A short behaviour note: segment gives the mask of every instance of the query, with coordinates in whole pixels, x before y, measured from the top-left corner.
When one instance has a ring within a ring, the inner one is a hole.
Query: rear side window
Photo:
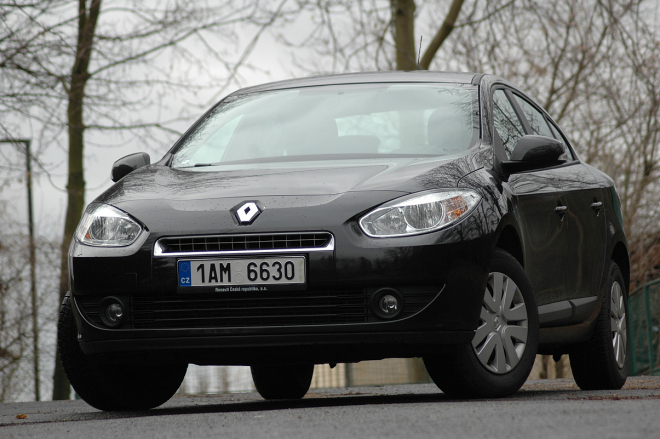
[[[503,143],[507,157],[509,157],[519,138],[524,135],[524,129],[514,109],[503,90],[499,89],[494,92],[493,97],[493,114],[495,130],[496,130]]]

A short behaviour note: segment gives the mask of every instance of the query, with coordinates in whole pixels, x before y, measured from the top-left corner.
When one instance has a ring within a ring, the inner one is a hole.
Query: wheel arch
[[[523,268],[525,267],[522,243],[517,231],[513,225],[508,224],[504,226],[497,239],[495,247],[506,251],[512,255],[520,264]]]
[[[612,250],[611,260],[615,262],[619,267],[621,271],[625,281],[626,285],[626,291],[629,292],[630,282],[630,262],[628,252],[626,246],[623,242],[619,241],[614,247],[613,252]]]

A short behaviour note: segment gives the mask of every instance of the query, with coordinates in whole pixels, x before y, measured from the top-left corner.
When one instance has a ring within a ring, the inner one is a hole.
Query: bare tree
[[[416,5],[414,0],[391,0],[392,18],[394,25],[394,38],[397,70],[414,70],[419,69],[428,70],[436,54],[454,28],[457,19],[463,6],[464,0],[453,0],[443,22],[438,28],[424,53],[423,57],[419,58],[420,52],[415,51],[415,17]]]
[[[17,380],[16,377],[20,370],[22,363],[28,352],[29,342],[29,306],[25,289],[21,288],[26,272],[27,262],[18,256],[21,252],[16,252],[19,243],[15,234],[4,232],[0,241],[0,401],[5,401],[15,392],[17,387],[26,385],[25,380]]]
[[[319,73],[382,70],[406,70],[429,69],[436,60],[436,56],[454,30],[474,21],[487,20],[489,15],[498,13],[505,1],[455,0],[364,0],[357,1],[338,0],[314,1],[301,1],[303,12],[297,17],[307,31],[301,39],[300,31],[293,35],[282,31],[277,35],[284,44],[296,49],[294,63],[297,69],[312,73]],[[459,23],[462,11],[466,10],[465,19]],[[304,55],[296,54],[302,51]]]
[[[85,204],[84,154],[86,145],[85,134],[92,130],[123,130],[142,140],[165,135],[168,141],[178,133],[176,122],[189,119],[188,114],[167,109],[172,100],[192,100],[196,94],[213,100],[218,89],[223,90],[240,78],[238,68],[247,64],[248,57],[265,29],[276,24],[279,19],[295,12],[298,5],[287,6],[288,0],[229,0],[213,6],[191,0],[178,0],[164,5],[157,1],[121,0],[113,1],[91,0],[14,0],[3,6],[0,42],[0,105],[11,111],[10,123],[0,124],[0,130],[10,131],[20,127],[20,119],[28,118],[39,123],[43,131],[58,134],[66,131],[68,139],[63,146],[68,150],[67,208],[61,250],[60,302],[68,289],[67,250]],[[53,399],[69,398],[70,388],[57,357]],[[155,108],[169,113],[169,119],[147,114]],[[235,32],[238,25],[244,28],[240,36]]]

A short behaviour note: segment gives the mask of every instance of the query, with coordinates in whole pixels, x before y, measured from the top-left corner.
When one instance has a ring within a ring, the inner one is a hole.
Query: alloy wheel
[[[522,294],[514,281],[505,274],[498,272],[494,272],[489,274],[480,317],[480,324],[472,341],[472,346],[479,361],[486,369],[497,374],[503,374],[512,370],[519,362],[527,345],[528,325],[528,317],[525,303]]]
[[[627,327],[625,309],[624,297],[621,286],[618,282],[614,282],[611,289],[610,306],[610,317],[612,336],[612,342],[616,361],[619,368],[623,368],[626,360],[627,344]]]

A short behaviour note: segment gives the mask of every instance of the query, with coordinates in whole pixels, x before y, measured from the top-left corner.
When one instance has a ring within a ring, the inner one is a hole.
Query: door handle
[[[593,210],[597,211],[601,209],[603,205],[603,203],[601,202],[595,202],[590,205],[590,206]]]

